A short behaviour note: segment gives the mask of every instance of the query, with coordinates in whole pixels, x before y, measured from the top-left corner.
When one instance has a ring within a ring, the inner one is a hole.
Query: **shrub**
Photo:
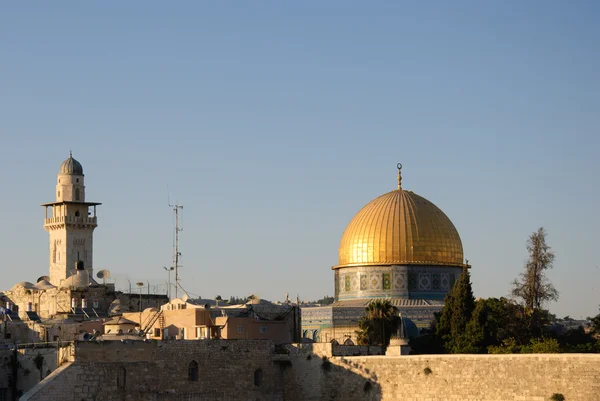
[[[550,398],[551,401],[565,401],[565,398],[563,394],[559,393],[554,393]]]
[[[522,346],[521,353],[535,353],[533,354],[542,353],[560,353],[560,346],[557,340],[553,338],[533,338],[528,346]]]

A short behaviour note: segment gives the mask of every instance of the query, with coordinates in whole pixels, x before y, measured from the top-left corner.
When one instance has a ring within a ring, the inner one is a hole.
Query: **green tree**
[[[526,327],[529,332],[530,338],[536,338],[544,335],[544,330],[549,322],[549,315],[547,311],[542,310],[543,305],[549,301],[558,300],[558,292],[547,278],[545,271],[553,267],[554,254],[546,242],[546,232],[544,228],[540,227],[537,232],[532,233],[527,242],[527,248],[529,257],[525,265],[525,269],[512,284],[512,295],[521,301],[526,319]]]
[[[600,313],[594,317],[588,317],[588,320],[590,320],[593,334],[600,335]]]
[[[328,305],[333,303],[334,301],[334,297],[331,297],[326,295],[322,298],[317,300],[315,303],[323,305]]]
[[[525,265],[525,271],[520,274],[518,279],[515,279],[512,284],[512,295],[521,300],[528,311],[540,310],[546,302],[558,299],[558,293],[554,286],[550,283],[545,274],[546,270],[552,268],[555,256],[546,242],[546,232],[544,228],[540,227],[537,232],[532,233],[527,242],[527,249],[529,254],[529,258]]]
[[[365,310],[365,316],[359,322],[359,330],[356,331],[357,337],[357,342],[362,345],[375,344],[386,346],[389,344],[390,337],[395,334],[399,326],[400,320],[397,308],[393,306],[389,300],[384,300],[376,299],[368,304]]]
[[[439,321],[436,325],[436,334],[443,340],[446,351],[452,353],[466,353],[477,352],[476,345],[478,338],[475,338],[467,332],[467,326],[472,317],[475,307],[475,303],[468,269],[464,268],[459,279],[454,285],[451,291],[447,294],[442,312]]]
[[[480,299],[475,302],[475,309],[466,331],[473,344],[479,353],[487,353],[490,346],[501,346],[505,340],[510,339],[521,344],[526,343],[530,340],[524,328],[522,309],[516,304],[505,298],[490,298],[486,299]]]

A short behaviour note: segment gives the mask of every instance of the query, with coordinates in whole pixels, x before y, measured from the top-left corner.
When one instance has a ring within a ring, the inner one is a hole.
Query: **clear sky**
[[[366,202],[396,187],[396,162],[403,162],[403,186],[431,200],[451,218],[459,232],[470,264],[476,297],[507,296],[511,282],[524,267],[526,237],[543,225],[556,255],[555,267],[547,274],[560,292],[560,301],[549,306],[559,316],[583,317],[597,314],[600,302],[599,215],[600,3],[593,1],[449,1],[429,2],[405,1],[359,2],[348,1],[256,2],[70,2],[5,2],[0,8],[0,169],[3,182],[0,203],[1,289],[48,273],[48,243],[40,203],[53,201],[57,171],[70,152],[84,165],[88,200],[102,202],[95,238],[95,269],[110,269],[120,288],[128,287],[127,280],[164,283],[172,256],[173,220],[167,197],[184,205],[181,240],[183,286],[193,294],[206,297],[256,294],[267,299],[284,299],[286,292],[307,300],[333,294],[333,271],[344,227]]]

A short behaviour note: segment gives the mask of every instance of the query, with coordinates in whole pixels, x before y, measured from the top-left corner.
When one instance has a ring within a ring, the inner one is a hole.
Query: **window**
[[[260,326],[260,333],[264,333],[263,334],[267,332],[267,327],[265,326]]]
[[[58,191],[57,196],[58,197],[60,198],[60,191]]]
[[[254,384],[255,386],[259,386],[262,382],[262,379],[263,373],[261,369],[257,369],[254,373]]]
[[[188,380],[191,381],[197,382],[198,380],[198,363],[195,361],[191,361],[188,366]]]
[[[75,191],[75,200],[78,201],[80,200],[80,193],[79,188],[76,188]]]
[[[154,328],[154,337],[161,337],[161,332],[160,328]]]
[[[237,330],[238,333],[243,333],[244,329],[243,325],[238,325]]]
[[[124,367],[120,367],[118,368],[117,377],[117,387],[121,389],[125,388],[126,384],[126,371]]]

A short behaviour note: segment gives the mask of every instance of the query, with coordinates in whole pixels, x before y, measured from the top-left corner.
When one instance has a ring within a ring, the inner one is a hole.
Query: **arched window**
[[[75,200],[78,201],[80,200],[80,193],[79,188],[76,188],[75,191]]]
[[[80,214],[79,211],[76,211],[75,214],[76,217],[79,217]]]
[[[259,386],[262,383],[263,373],[261,369],[257,369],[254,373],[254,384],[255,386]]]
[[[126,384],[126,371],[124,367],[119,367],[117,373],[117,387],[123,389],[121,388],[125,388]]]
[[[188,368],[188,380],[190,381],[194,381],[194,382],[198,381],[198,363],[194,360],[189,363]]]

